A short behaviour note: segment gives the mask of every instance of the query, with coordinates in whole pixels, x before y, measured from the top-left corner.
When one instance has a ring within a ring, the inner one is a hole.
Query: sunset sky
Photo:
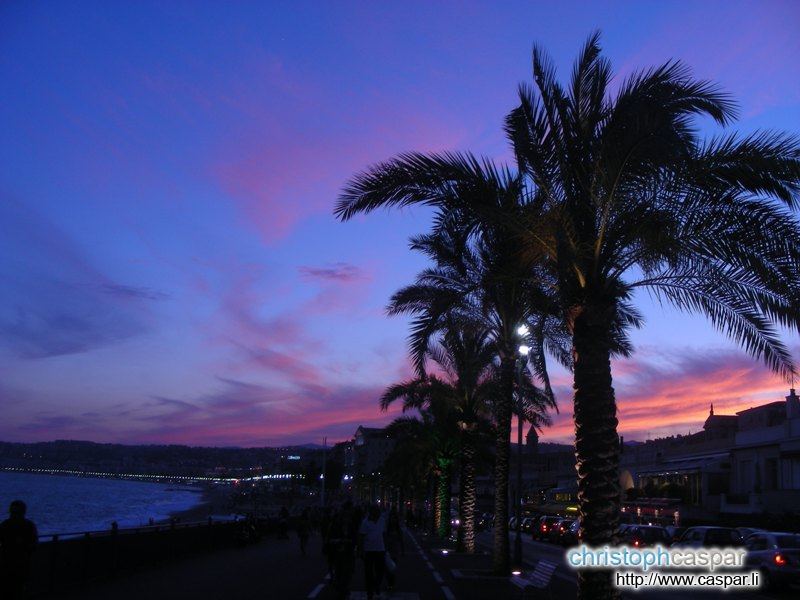
[[[530,53],[534,40],[550,50],[564,79],[580,46],[593,29],[601,29],[604,48],[620,77],[672,58],[685,59],[697,76],[716,80],[739,101],[740,120],[732,127],[746,133],[764,127],[800,133],[800,2],[398,2],[394,3],[290,2],[9,2],[0,10],[0,441],[34,441],[69,438],[109,442],[257,446],[343,440],[360,424],[380,425],[392,417],[379,411],[377,401],[385,386],[411,374],[406,357],[406,319],[385,317],[384,308],[391,293],[411,280],[425,263],[407,250],[407,238],[428,228],[431,214],[421,209],[377,213],[342,224],[331,213],[339,189],[357,170],[402,151],[468,150],[505,162],[511,158],[500,124],[515,102],[517,84],[530,80]],[[657,306],[645,294],[637,299],[648,321],[634,336],[636,356],[613,366],[623,434],[630,440],[698,430],[712,401],[720,415],[784,397],[789,385],[753,361],[702,320]],[[560,412],[543,441],[569,441],[573,430],[569,374],[556,372]],[[786,340],[800,359],[797,336]]]

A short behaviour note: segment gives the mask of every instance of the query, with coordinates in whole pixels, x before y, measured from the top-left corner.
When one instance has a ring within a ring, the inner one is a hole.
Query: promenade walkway
[[[69,600],[139,600],[143,598],[179,600],[301,600],[306,598],[324,600],[335,598],[327,582],[327,566],[321,551],[321,541],[318,535],[312,537],[309,543],[307,556],[302,557],[296,536],[291,536],[289,540],[266,539],[257,544],[240,548],[232,548],[174,562],[159,568],[147,569],[125,575],[113,580],[96,582],[57,596]],[[394,594],[388,597],[384,592],[383,599],[400,600],[452,600],[456,597],[446,585],[443,577],[423,555],[411,537],[405,535],[406,554],[398,559],[397,584]],[[366,599],[362,561],[356,561],[356,568],[352,582],[350,600]]]

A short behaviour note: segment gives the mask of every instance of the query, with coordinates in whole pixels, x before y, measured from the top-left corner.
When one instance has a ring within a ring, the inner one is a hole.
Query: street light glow
[[[522,356],[528,356],[528,355],[530,351],[530,347],[526,345],[520,345],[519,348],[519,354]]]
[[[527,325],[523,324],[517,328],[517,334],[520,336],[527,336],[529,333],[529,329]]]

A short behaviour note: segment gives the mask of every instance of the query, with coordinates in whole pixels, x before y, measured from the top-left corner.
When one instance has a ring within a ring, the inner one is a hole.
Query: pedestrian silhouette
[[[385,535],[387,555],[386,556],[386,575],[388,584],[388,588],[390,592],[394,589],[396,582],[396,566],[398,558],[401,554],[405,554],[403,535],[400,523],[400,519],[396,508],[392,508],[388,516]]]
[[[280,510],[279,519],[279,539],[288,539],[289,515],[288,509],[283,505]]]
[[[299,539],[301,552],[303,556],[306,556],[306,549],[310,533],[311,526],[310,521],[309,508],[304,508],[297,523],[297,534]]]
[[[0,524],[0,597],[15,600],[25,598],[27,594],[27,585],[30,573],[32,555],[38,539],[38,534],[35,524],[26,518],[26,504],[20,500],[14,500],[9,506],[9,518]]]
[[[369,507],[368,514],[359,528],[359,555],[364,559],[365,581],[368,600],[372,600],[376,593],[380,596],[380,588],[386,565],[386,548],[385,544],[386,524],[378,507],[373,505]]]

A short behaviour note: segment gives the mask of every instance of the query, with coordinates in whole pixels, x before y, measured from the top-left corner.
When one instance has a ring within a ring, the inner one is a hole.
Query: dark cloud
[[[197,410],[197,406],[189,402],[160,396],[155,396],[154,398],[158,404],[166,406],[177,407],[183,409],[193,410]]]
[[[0,345],[22,358],[39,358],[85,352],[140,334],[147,330],[148,313],[145,301],[160,297],[160,293],[152,290],[122,285],[110,280],[96,267],[78,244],[42,216],[16,202],[0,202],[0,273]]]
[[[110,283],[108,284],[103,284],[100,289],[104,292],[110,295],[124,298],[128,298],[142,300],[163,300],[170,296],[166,293],[146,287],[140,287]]]
[[[89,298],[63,297],[62,307],[55,304],[49,305],[40,297],[37,302],[32,299],[31,305],[26,307],[20,305],[0,316],[0,343],[22,358],[40,358],[85,352],[141,333],[145,328],[139,320],[130,315],[118,314],[99,303],[95,304]]]
[[[342,262],[337,262],[324,267],[299,266],[298,271],[305,277],[311,279],[316,279],[328,281],[348,282],[362,279],[366,276],[361,269],[354,265]]]

